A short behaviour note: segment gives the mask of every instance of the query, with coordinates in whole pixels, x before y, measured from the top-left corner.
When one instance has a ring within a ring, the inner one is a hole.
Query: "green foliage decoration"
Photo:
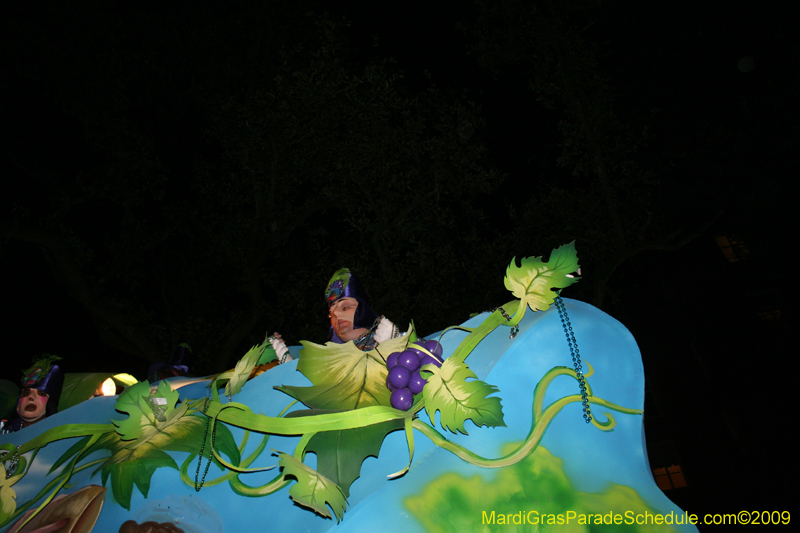
[[[396,419],[360,428],[345,430],[321,432],[314,435],[306,448],[306,452],[312,452],[316,454],[319,474],[330,480],[340,487],[345,497],[349,497],[349,489],[352,483],[359,477],[363,461],[368,457],[378,457],[383,440],[388,433],[403,428],[403,419]]]
[[[39,379],[47,375],[52,365],[56,362],[62,359],[60,356],[45,353],[33,360],[31,366],[25,369],[22,373],[23,378],[27,377],[38,368],[41,368],[42,372]]]
[[[112,492],[115,500],[125,509],[130,510],[134,484],[145,499],[148,495],[151,477],[157,469],[164,467],[172,468],[177,470],[177,465],[172,457],[161,450],[152,449],[131,458],[135,454],[117,453],[100,468],[102,482],[105,487],[110,477]]]
[[[167,381],[160,381],[155,394],[151,394],[150,385],[146,382],[140,382],[126,390],[119,398],[115,406],[117,411],[130,415],[126,420],[111,420],[122,441],[136,441],[127,446],[132,450],[148,444],[159,444],[158,440],[153,443],[149,443],[149,439],[159,439],[187,412],[188,404],[184,402],[176,409],[179,392],[171,390]],[[159,408],[163,408],[163,413],[157,414]]]
[[[236,364],[234,369],[225,388],[225,395],[231,396],[239,393],[246,382],[249,378],[252,371],[255,367],[264,351],[264,345],[252,347]]]
[[[65,378],[58,406],[59,412],[78,404],[92,397],[100,385],[108,378],[114,375],[110,373],[90,372],[92,373],[73,373],[65,374]]]
[[[143,496],[147,496],[150,480],[156,469],[164,467],[178,469],[177,464],[164,450],[198,453],[202,445],[205,432],[206,446],[211,447],[205,419],[198,416],[186,416],[196,411],[190,409],[190,403],[185,401],[176,406],[180,393],[171,389],[167,381],[161,381],[153,395],[148,382],[141,382],[126,390],[117,401],[116,410],[129,415],[128,419],[112,421],[116,429],[115,434],[107,434],[96,444],[96,449],[110,449],[113,455],[101,466],[103,484],[111,477],[114,497],[124,507],[129,508],[133,483],[137,486]],[[215,445],[236,464],[239,460],[239,452],[228,427],[220,426],[216,433]]]
[[[520,265],[516,266],[516,258],[512,259],[504,279],[505,287],[510,291],[533,311],[539,310],[544,311],[548,309],[558,294],[553,289],[563,289],[577,282],[579,278],[571,275],[578,270],[579,266],[574,241],[553,250],[548,261],[544,262],[541,257],[523,258]]]
[[[500,397],[487,397],[499,391],[496,387],[480,381],[464,362],[449,358],[444,360],[441,368],[427,364],[423,370],[423,377],[427,377],[427,383],[422,392],[425,408],[431,420],[435,420],[435,412],[439,412],[442,427],[453,432],[467,433],[464,427],[466,420],[470,419],[478,426],[486,426],[491,427],[504,426]]]
[[[12,487],[19,480],[21,476],[12,476],[6,479],[6,467],[0,462],[0,523],[5,523],[7,519],[14,515],[16,508],[16,493]]]
[[[336,517],[337,522],[341,521],[346,505],[346,496],[339,486],[290,455],[281,453],[279,463],[283,470],[283,477],[294,477],[298,481],[290,488],[289,493],[293,500],[299,504],[309,508],[327,518],[332,518],[327,506],[329,504]]]
[[[40,442],[29,443],[34,450],[50,441],[73,436],[83,436],[64,453],[49,470],[50,475],[66,464],[62,472],[33,499],[14,513],[14,518],[49,491],[64,485],[74,474],[88,468],[96,468],[91,476],[100,473],[103,485],[110,482],[114,499],[124,508],[129,509],[134,485],[146,498],[152,476],[157,469],[165,467],[178,469],[176,462],[166,451],[199,453],[205,439],[206,449],[210,448],[211,435],[206,432],[205,417],[197,416],[189,401],[178,404],[178,391],[172,391],[166,381],[162,381],[153,393],[148,382],[141,382],[127,389],[119,398],[116,405],[117,410],[130,416],[124,420],[112,420],[112,425],[68,425],[55,428],[36,439]],[[221,424],[216,431],[215,446],[235,464],[239,464],[240,454],[229,428]],[[76,466],[82,458],[101,451],[111,452],[109,456]],[[218,469],[223,466],[214,459]]]
[[[386,364],[386,357],[396,351],[402,351],[408,343],[408,338],[401,337],[387,340],[374,350],[365,352],[360,350],[351,342],[340,344],[328,342],[324,346],[304,341],[298,368],[312,383],[312,387],[281,386],[279,389],[314,409],[355,409],[377,405],[390,406],[390,394],[386,386],[387,371]],[[413,335],[413,326],[410,326],[407,335]]]

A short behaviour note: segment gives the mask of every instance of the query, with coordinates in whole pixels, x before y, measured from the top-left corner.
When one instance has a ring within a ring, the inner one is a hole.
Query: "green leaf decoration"
[[[406,334],[401,337],[407,341],[404,346],[410,343],[416,342],[418,339],[415,326],[413,320],[412,320]],[[389,352],[385,354],[388,358],[388,354],[390,354],[393,352]],[[397,351],[396,349],[392,351]],[[383,354],[383,349],[382,352]]]
[[[90,399],[101,384],[108,378],[114,375],[110,373],[93,372],[91,373],[67,373],[64,377],[64,383],[62,387],[62,391],[58,406],[59,412]]]
[[[117,402],[116,409],[130,416],[124,420],[112,420],[117,431],[103,436],[86,454],[101,449],[109,449],[113,454],[100,468],[104,485],[110,476],[114,497],[124,507],[128,508],[134,483],[145,497],[149,488],[150,478],[155,470],[162,467],[178,468],[174,460],[165,451],[179,451],[199,454],[205,436],[205,449],[210,450],[211,431],[207,429],[207,418],[203,416],[189,416],[189,402],[184,402],[176,407],[178,391],[172,391],[167,383],[162,380],[155,394],[151,397],[149,384],[143,381],[127,389]],[[224,424],[218,424],[216,429],[215,448],[228,456],[233,464],[238,465],[240,460],[239,451],[229,429]],[[67,456],[77,452],[79,444],[75,444],[56,463],[62,464]],[[218,461],[214,460],[218,467],[222,468]]]
[[[239,393],[249,378],[264,350],[265,346],[263,344],[254,346],[238,361],[228,382],[225,388],[225,394],[229,397]]]
[[[158,468],[167,467],[178,469],[177,464],[168,454],[159,450],[149,450],[146,456],[141,456],[137,459],[128,459],[117,455],[117,461],[113,458],[102,467],[102,482],[105,487],[110,476],[113,498],[125,509],[129,510],[134,483],[145,498],[148,494],[152,475]]]
[[[201,416],[184,416],[181,420],[172,424],[162,437],[132,442],[122,440],[119,434],[112,432],[103,436],[87,453],[87,456],[97,450],[106,449],[112,451],[112,456],[94,472],[102,471],[102,481],[105,486],[110,476],[114,499],[126,509],[130,509],[130,499],[134,484],[138,487],[143,496],[147,496],[151,477],[156,469],[163,467],[177,468],[177,463],[164,451],[178,451],[199,454],[205,436],[206,441],[204,455],[207,459],[211,444],[211,431],[206,432],[206,418]],[[219,423],[216,428],[215,449],[225,454],[233,464],[238,465],[240,461],[239,451],[228,427]],[[59,459],[59,463],[63,463],[67,456],[85,440],[84,439],[70,449]],[[214,459],[214,464],[222,470],[220,463]]]
[[[225,393],[229,398],[241,391],[245,384],[249,379],[255,367],[277,358],[274,350],[267,339],[263,344],[254,346],[238,361],[234,369],[220,374],[213,379],[209,385],[212,390],[213,399],[219,401],[218,389],[225,383]]]
[[[12,487],[22,476],[19,475],[6,478],[6,470],[4,464],[0,462],[0,524],[4,524],[8,520],[9,520],[16,510],[16,492]]]
[[[331,514],[328,508],[329,504],[336,517],[338,523],[342,519],[346,506],[346,497],[341,488],[329,479],[320,474],[290,455],[281,452],[279,464],[283,469],[284,479],[288,476],[294,477],[298,482],[289,489],[289,494],[295,502],[314,511],[327,518],[331,518]]]
[[[131,454],[125,460],[133,460],[147,454],[150,449],[177,451],[199,454],[205,437],[205,449],[210,448],[211,430],[206,416],[188,416],[189,402],[183,402],[178,408],[174,408],[178,397],[178,392],[169,390],[169,386],[162,381],[156,397],[160,394],[167,396],[166,410],[163,416],[164,422],[160,421],[151,413],[145,412],[151,407],[146,400],[149,396],[132,398],[144,391],[149,392],[149,386],[142,387],[142,382],[127,390],[117,403],[117,409],[131,415],[127,420],[111,420],[117,428],[120,443],[102,447],[100,441],[94,448],[106,447],[117,453],[126,450]],[[229,457],[234,464],[238,464],[240,458],[238,448],[229,429],[223,424],[217,423],[216,429],[215,448]],[[133,426],[136,419],[140,422],[140,426]]]
[[[77,440],[51,467],[48,472],[48,475],[56,471],[59,467],[70,459],[77,453],[83,450],[91,439],[91,436],[87,436]]]
[[[262,345],[263,351],[259,358],[257,362],[257,366],[266,364],[278,358],[275,350],[268,341]]]
[[[111,420],[122,440],[133,440],[138,441],[132,447],[137,447],[153,438],[157,439],[151,445],[157,445],[162,442],[168,429],[184,416],[189,408],[186,402],[175,408],[180,393],[172,390],[166,381],[160,381],[155,394],[151,395],[150,386],[147,382],[141,382],[125,390],[118,400],[115,406],[115,410],[130,415],[126,420]]]
[[[435,424],[435,413],[439,410],[441,426],[454,433],[458,431],[467,435],[464,424],[467,419],[471,419],[477,426],[505,426],[500,397],[487,397],[498,391],[497,387],[481,382],[465,362],[447,358],[440,369],[431,364],[423,367],[423,378],[428,374],[427,383],[422,392],[426,411]]]
[[[31,366],[24,370],[22,373],[23,379],[31,375],[37,367],[42,369],[42,373],[40,379],[47,374],[54,363],[63,359],[59,356],[49,354],[45,352],[42,355],[34,360]]]
[[[321,432],[314,435],[305,450],[317,454],[317,472],[340,487],[345,497],[349,497],[349,487],[360,475],[361,465],[366,458],[372,456],[377,458],[385,436],[392,431],[403,428],[404,419],[396,419],[365,427],[346,430]]]
[[[579,269],[579,264],[573,241],[553,250],[548,261],[544,263],[540,257],[522,258],[520,266],[516,266],[516,257],[512,259],[504,279],[505,287],[526,304],[534,311],[541,310],[547,310],[558,294],[551,289],[560,289],[565,288],[578,281],[580,277],[568,277]]]
[[[310,387],[282,386],[276,387],[313,409],[355,409],[377,405],[390,406],[390,393],[386,386],[387,370],[385,360],[392,352],[404,350],[407,344],[407,337],[412,333],[411,328],[405,336],[385,341],[374,350],[366,352],[360,350],[351,342],[342,344],[330,343],[320,345],[302,340],[303,347],[297,368],[314,384]]]

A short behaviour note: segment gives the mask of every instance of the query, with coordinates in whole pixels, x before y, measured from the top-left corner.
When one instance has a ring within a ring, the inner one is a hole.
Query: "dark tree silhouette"
[[[42,88],[40,113],[48,115],[49,131],[26,126],[23,112],[13,116],[19,133],[8,147],[8,158],[22,190],[6,200],[5,236],[37,245],[65,288],[91,315],[103,341],[123,352],[150,361],[163,360],[177,342],[189,342],[206,371],[231,366],[247,346],[262,340],[265,330],[281,329],[289,340],[324,339],[325,323],[321,293],[332,271],[345,265],[360,273],[373,297],[373,306],[401,324],[412,317],[432,328],[462,319],[465,306],[476,304],[472,287],[481,285],[481,268],[470,268],[472,252],[492,246],[482,240],[480,197],[494,189],[501,178],[483,165],[484,149],[474,132],[482,123],[474,104],[432,87],[414,94],[403,89],[401,73],[388,61],[351,65],[340,25],[325,15],[284,16],[286,41],[278,46],[274,36],[237,42],[235,31],[260,19],[269,30],[280,26],[259,8],[232,13],[194,13],[190,25],[175,13],[135,26],[101,10],[72,20],[73,26],[55,27],[63,12],[51,12],[36,30],[18,37],[50,41],[16,59],[20,79],[6,87],[16,97],[36,84]],[[44,57],[63,40],[59,58]],[[235,36],[220,51],[222,37]],[[35,70],[29,62],[42,59]]]

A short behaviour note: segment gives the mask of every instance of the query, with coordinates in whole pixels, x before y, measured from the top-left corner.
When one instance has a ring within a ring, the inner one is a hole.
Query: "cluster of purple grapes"
[[[434,340],[425,341],[421,340],[411,344],[402,352],[394,352],[387,359],[388,376],[386,382],[388,388],[391,392],[391,404],[396,409],[406,411],[413,405],[413,396],[422,392],[427,380],[421,376],[420,371],[421,367],[427,364],[433,364],[440,368],[443,362],[441,358],[443,352],[441,344]]]

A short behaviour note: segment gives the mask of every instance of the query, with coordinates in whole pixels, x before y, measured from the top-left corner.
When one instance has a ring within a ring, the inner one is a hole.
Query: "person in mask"
[[[63,373],[58,365],[53,363],[60,358],[56,356],[45,356],[34,362],[32,367],[25,372],[25,377],[21,384],[21,390],[16,408],[16,416],[11,417],[1,428],[4,433],[13,432],[33,424],[57,412],[64,379]]]
[[[329,311],[330,327],[330,340],[335,343],[353,342],[357,348],[365,351],[372,350],[382,342],[400,336],[398,328],[388,319],[383,316],[379,316],[370,306],[366,299],[364,292],[358,279],[349,269],[343,268],[334,273],[326,288],[325,296]]]
[[[357,277],[347,267],[336,271],[328,282],[325,292],[325,301],[328,311],[328,317],[330,324],[329,341],[340,344],[352,341],[359,350],[370,351],[386,340],[400,336],[401,332],[390,320],[377,314],[371,307],[366,299],[365,294]],[[279,364],[293,360],[280,334],[276,333],[268,338],[277,354]]]

